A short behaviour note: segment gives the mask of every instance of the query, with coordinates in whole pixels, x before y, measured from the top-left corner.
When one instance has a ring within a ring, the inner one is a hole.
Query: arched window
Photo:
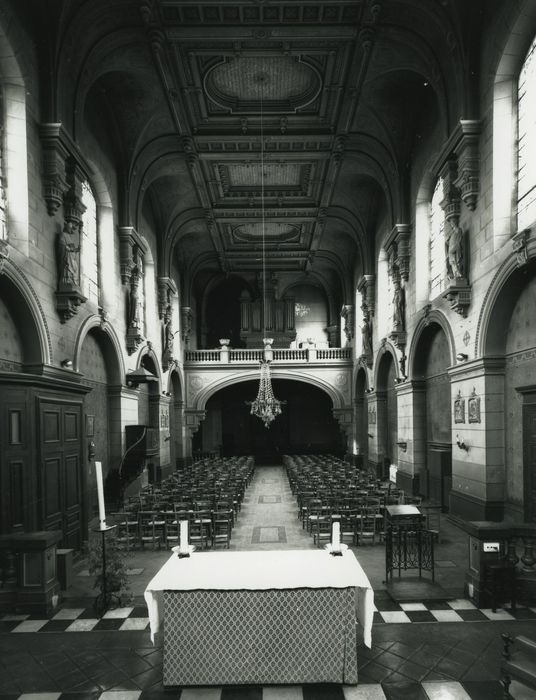
[[[5,135],[4,112],[4,100],[2,91],[0,91],[0,239],[7,240],[8,237],[6,183],[5,151],[4,150]]]
[[[518,183],[517,206],[517,230],[522,230],[534,222],[536,218],[536,65],[536,37],[532,43],[524,62],[519,76],[518,87]]]
[[[89,301],[98,305],[100,301],[99,286],[98,263],[98,241],[97,218],[97,208],[96,201],[89,183],[85,180],[82,184],[82,195],[81,199],[85,209],[82,218],[81,247],[82,291]]]
[[[436,184],[432,198],[430,210],[430,236],[429,240],[430,282],[430,299],[434,299],[444,290],[446,265],[445,256],[445,232],[444,234],[445,220],[444,212],[441,207],[441,203],[443,196],[443,181],[440,177]]]

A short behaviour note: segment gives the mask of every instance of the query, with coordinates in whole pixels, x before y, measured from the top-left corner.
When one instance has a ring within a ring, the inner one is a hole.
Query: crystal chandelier
[[[260,382],[257,397],[253,402],[245,402],[251,406],[250,413],[263,421],[265,427],[268,428],[273,421],[282,411],[282,402],[276,399],[273,392],[270,373],[270,352],[273,339],[264,338],[264,357],[260,362]],[[264,336],[266,333],[266,265],[265,232],[264,183],[264,144],[263,121],[263,87],[269,75],[261,73],[256,76],[256,81],[260,86],[260,106],[261,170],[261,211],[262,233],[262,283],[263,287],[262,312]]]

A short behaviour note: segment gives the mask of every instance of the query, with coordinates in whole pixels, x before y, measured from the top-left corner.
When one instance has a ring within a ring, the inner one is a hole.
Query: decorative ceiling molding
[[[260,55],[252,54],[233,57],[225,57],[222,62],[208,70],[203,79],[204,88],[209,99],[225,110],[232,114],[261,113],[261,107],[263,112],[292,113],[309,106],[318,95],[322,87],[322,79],[317,70],[300,59],[286,55]]]

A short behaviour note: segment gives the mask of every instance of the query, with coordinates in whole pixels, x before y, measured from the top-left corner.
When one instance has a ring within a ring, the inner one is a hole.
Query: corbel
[[[454,151],[457,161],[458,176],[454,184],[458,187],[462,199],[465,203],[469,210],[474,211],[476,207],[479,192],[480,180],[480,168],[479,139],[481,131],[481,122],[477,120],[460,120],[461,134],[460,140],[455,147]]]
[[[158,292],[158,311],[160,320],[164,318],[169,301],[170,298],[177,295],[177,288],[173,279],[166,276],[160,276],[157,278]]]
[[[41,140],[43,157],[43,173],[44,197],[49,215],[53,216],[63,203],[64,193],[67,189],[65,166],[69,151],[62,137],[62,123],[45,123],[40,125],[39,131]]]
[[[375,276],[372,274],[364,274],[358,282],[357,289],[361,293],[362,303],[366,304],[367,309],[369,314],[373,317],[375,313]]]

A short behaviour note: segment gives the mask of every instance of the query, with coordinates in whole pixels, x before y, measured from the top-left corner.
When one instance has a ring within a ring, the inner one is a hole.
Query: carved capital
[[[78,286],[74,284],[64,283],[60,282],[58,289],[55,293],[56,303],[56,309],[60,317],[61,322],[64,323],[77,314],[81,304],[88,300],[82,293]]]
[[[62,127],[61,123],[46,123],[40,125],[40,133],[43,156],[43,174],[44,196],[47,207],[48,214],[53,216],[63,203],[63,196],[67,188],[65,165],[68,154],[68,150],[63,142],[61,137]]]
[[[181,309],[181,333],[183,341],[188,344],[190,336],[192,329],[193,313],[191,307],[183,306]]]
[[[357,285],[357,290],[361,293],[362,301],[362,306],[365,305],[369,314],[373,317],[375,313],[375,276],[372,274],[367,274],[362,276]]]
[[[512,236],[512,247],[513,251],[516,255],[516,262],[518,267],[522,267],[529,261],[528,243],[531,231],[530,229],[525,229]]]
[[[479,139],[481,131],[481,122],[477,120],[460,120],[462,134],[461,138],[454,151],[457,159],[457,165],[458,175],[454,182],[455,186],[459,189],[462,199],[468,208],[472,211],[476,208],[479,190],[480,180],[480,170]]]
[[[139,346],[140,346],[144,339],[140,328],[133,325],[130,325],[127,331],[126,340],[126,346],[128,354],[130,355],[136,351]]]
[[[453,219],[458,223],[461,209],[461,196],[459,188],[456,184],[458,177],[457,161],[453,158],[449,158],[441,169],[440,176],[443,181],[443,198],[440,205],[444,212],[446,221]]]
[[[354,305],[343,305],[341,311],[341,315],[345,322],[345,333],[348,343],[350,343],[354,336]]]
[[[86,209],[82,201],[82,184],[85,179],[85,175],[75,159],[69,156],[66,162],[65,168],[67,188],[63,195],[64,215],[66,221],[79,227],[82,227],[82,216]]]
[[[409,277],[410,243],[411,225],[397,222],[393,228],[384,246],[390,262],[390,267],[396,266],[401,279],[407,281]]]
[[[147,251],[145,242],[139,236],[134,227],[130,226],[119,226],[118,231],[120,246],[120,267],[122,284],[129,284],[134,266],[133,251],[137,246],[144,255]]]
[[[445,298],[449,301],[452,309],[462,316],[465,317],[472,300],[472,292],[470,286],[465,278],[457,278],[449,281],[449,285],[442,295]]]
[[[177,288],[175,283],[172,278],[165,276],[160,276],[157,278],[158,294],[158,309],[159,317],[162,321],[164,317],[168,306],[171,302],[171,298],[177,294]]]
[[[403,351],[406,346],[407,339],[407,335],[405,331],[399,330],[395,330],[390,333],[389,337],[395,346],[395,347],[399,349],[403,352]]]

